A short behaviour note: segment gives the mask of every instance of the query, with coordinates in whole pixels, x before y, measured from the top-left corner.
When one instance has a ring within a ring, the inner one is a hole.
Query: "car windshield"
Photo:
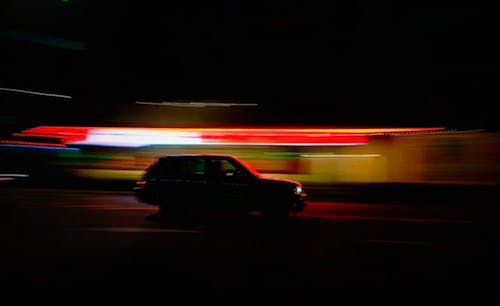
[[[233,157],[234,159],[235,160],[248,170],[254,177],[259,178],[261,177],[261,174],[252,166],[246,162],[236,157]]]

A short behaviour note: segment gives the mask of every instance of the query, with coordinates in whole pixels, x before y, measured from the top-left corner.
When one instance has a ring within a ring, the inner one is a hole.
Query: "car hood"
[[[261,176],[260,181],[266,184],[286,185],[297,186],[302,186],[302,184],[300,182],[288,179],[276,178],[267,178],[269,177],[263,178]]]

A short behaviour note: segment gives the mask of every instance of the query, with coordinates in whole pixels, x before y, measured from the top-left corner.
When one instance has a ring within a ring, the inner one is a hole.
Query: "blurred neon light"
[[[68,95],[65,95],[48,93],[33,91],[25,90],[10,88],[6,88],[0,87],[0,90],[4,91],[8,91],[13,92],[30,94],[35,95],[45,96],[61,98],[68,99],[72,99],[72,97]]]
[[[183,128],[97,127],[40,126],[31,128],[15,135],[21,136],[58,138],[66,144],[83,145],[138,147],[160,145],[242,145],[301,146],[330,146],[363,145],[367,144],[369,136],[391,133],[420,132],[429,132],[444,131],[446,128],[367,128],[355,129],[349,128],[345,129],[339,128],[326,129],[288,128]]]
[[[158,145],[171,145],[180,144],[184,145],[191,144],[202,144],[202,140],[199,133],[158,131],[140,130],[133,130],[95,129],[89,130],[86,140],[75,141],[70,144],[94,145],[109,146],[136,147]]]
[[[226,144],[249,145],[265,145],[269,144],[278,145],[306,145],[310,146],[319,145],[358,145],[367,144],[368,140],[366,136],[352,135],[311,135],[296,133],[247,133],[243,132],[237,133],[206,133],[202,135],[203,142],[207,144]]]
[[[24,130],[23,134],[28,133],[54,135],[81,135],[91,129],[96,130],[103,130],[108,129],[128,131],[131,130],[145,130],[191,132],[222,132],[226,133],[237,132],[243,132],[252,133],[256,132],[263,133],[277,133],[284,132],[309,133],[313,135],[320,133],[354,134],[372,135],[382,133],[413,132],[424,132],[443,131],[447,128],[441,127],[407,128],[162,128],[136,127],[132,128],[128,127],[100,127],[46,126],[40,126]]]
[[[67,143],[81,140],[85,140],[90,129],[89,127],[52,127],[42,126],[25,130],[20,133],[15,133],[14,136],[27,136],[31,137],[54,138],[59,138],[62,142]]]

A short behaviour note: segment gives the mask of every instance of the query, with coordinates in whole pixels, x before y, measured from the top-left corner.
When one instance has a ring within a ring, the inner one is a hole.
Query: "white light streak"
[[[74,142],[72,144],[98,145],[105,146],[136,147],[155,145],[174,145],[202,144],[201,134],[194,132],[161,132],[153,131],[119,130],[107,130],[90,130],[86,140]]]
[[[29,175],[27,174],[0,174],[0,177],[29,177]]]
[[[188,107],[223,107],[244,106],[258,106],[258,104],[254,103],[230,103],[208,102],[155,102],[137,101],[136,104],[151,105],[169,106]]]
[[[72,99],[72,96],[57,94],[48,93],[33,91],[24,90],[11,88],[6,88],[0,87],[0,90],[13,92],[30,94],[35,95],[45,96],[61,98],[68,99]]]

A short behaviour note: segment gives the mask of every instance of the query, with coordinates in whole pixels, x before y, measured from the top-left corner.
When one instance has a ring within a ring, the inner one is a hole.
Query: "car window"
[[[204,178],[205,174],[205,161],[201,158],[197,159],[185,158],[164,158],[166,159],[161,159],[151,167],[149,169],[148,177],[152,177],[162,179],[189,179]]]
[[[221,167],[223,171],[234,171],[238,169],[227,160],[221,160]]]
[[[208,161],[208,173],[211,179],[215,179],[232,180],[243,179],[246,173],[242,167],[237,164],[226,159],[212,159]]]
[[[205,160],[203,159],[189,159],[187,163],[188,173],[189,176],[194,176],[205,175]]]
[[[201,158],[197,159],[185,158],[187,159],[181,159],[177,165],[177,177],[181,178],[190,179],[204,178],[206,169],[205,160]]]

